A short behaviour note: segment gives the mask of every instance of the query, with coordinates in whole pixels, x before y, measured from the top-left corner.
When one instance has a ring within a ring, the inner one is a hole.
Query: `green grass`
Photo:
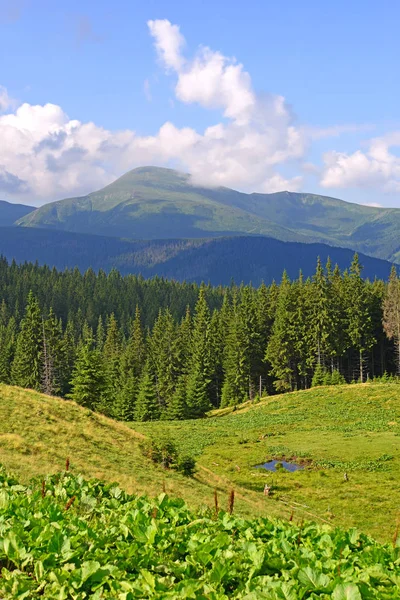
[[[182,451],[196,455],[200,466],[211,471],[210,480],[229,482],[254,500],[262,501],[264,514],[287,517],[293,512],[295,519],[310,518],[347,527],[356,526],[381,540],[388,541],[393,536],[400,513],[398,486],[400,475],[400,386],[393,384],[366,384],[353,386],[327,387],[273,397],[253,406],[247,404],[234,411],[214,412],[212,417],[198,422],[132,424],[133,428],[149,436],[158,436],[162,432],[168,434]],[[291,473],[284,471],[273,473],[253,468],[268,459],[285,457],[301,461],[305,464],[304,470]],[[273,486],[273,495],[265,499],[262,493],[266,482]],[[348,474],[348,481],[344,481],[344,473]]]
[[[166,471],[154,465],[142,455],[139,447],[145,437],[125,425],[83,408],[70,401],[49,397],[36,392],[0,384],[0,461],[7,470],[15,474],[22,482],[27,483],[32,476],[43,476],[60,471],[65,466],[66,458],[70,458],[72,472],[79,473],[87,477],[95,477],[109,482],[116,481],[129,493],[156,495],[165,490],[170,495],[184,497],[193,507],[212,506],[213,502],[214,484],[209,485],[207,476],[202,470],[192,479],[171,471]],[[254,513],[252,500],[238,498],[237,507],[241,514],[250,516]],[[221,506],[226,506],[230,489],[228,484],[221,486],[220,497]]]
[[[385,543],[392,540],[400,513],[398,486],[400,475],[400,386],[395,384],[366,384],[316,389],[268,398],[256,405],[243,405],[236,410],[215,411],[209,418],[198,421],[121,424],[81,408],[73,403],[12,387],[0,386],[0,440],[1,462],[25,482],[33,475],[52,473],[63,468],[66,457],[70,456],[73,471],[111,481],[118,481],[127,492],[157,494],[165,487],[171,495],[183,497],[191,507],[212,506],[214,489],[218,490],[220,505],[226,507],[229,490],[235,488],[237,513],[246,517],[258,515],[291,518],[298,524],[304,519],[346,527],[355,526]],[[181,451],[197,456],[198,471],[192,480],[154,466],[140,452],[141,435],[156,437],[169,436]],[[305,467],[303,471],[268,473],[253,467],[267,459],[285,457],[303,461]],[[272,485],[273,491],[270,497],[262,495],[265,483]],[[349,481],[344,481],[345,471]]]

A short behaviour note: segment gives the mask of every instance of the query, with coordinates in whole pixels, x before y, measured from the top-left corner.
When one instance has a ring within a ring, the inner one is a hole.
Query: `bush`
[[[186,476],[191,477],[194,475],[196,467],[196,462],[193,457],[185,455],[186,456],[179,457],[175,468],[179,472]]]
[[[161,465],[166,469],[173,469],[187,476],[193,476],[196,464],[195,460],[189,456],[180,456],[173,442],[163,439],[154,439],[148,441],[140,446],[142,453],[145,457],[150,459],[153,463]]]

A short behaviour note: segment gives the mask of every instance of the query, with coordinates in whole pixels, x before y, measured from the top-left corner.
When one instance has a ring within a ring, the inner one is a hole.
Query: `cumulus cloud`
[[[19,200],[28,192],[30,202],[44,202],[68,196],[85,194],[108,183],[129,169],[147,164],[175,166],[190,172],[194,183],[206,186],[228,186],[250,191],[298,190],[302,182],[301,177],[286,178],[278,171],[281,165],[302,159],[307,147],[307,136],[302,128],[296,125],[292,112],[282,96],[267,94],[261,95],[254,92],[250,76],[236,60],[202,46],[190,60],[184,56],[185,41],[178,27],[165,20],[148,21],[148,26],[160,61],[166,71],[176,77],[175,94],[178,102],[195,103],[206,109],[219,109],[224,118],[200,132],[191,127],[178,128],[171,122],[164,123],[155,136],[138,136],[133,130],[109,131],[91,122],[85,123],[70,118],[61,107],[53,104],[36,106],[25,103],[11,112],[6,90],[0,88],[0,108],[9,112],[0,116],[0,170],[4,189],[7,185],[9,196]],[[149,87],[145,82],[143,91],[150,93]]]
[[[178,70],[182,67],[184,60],[181,54],[182,49],[185,44],[185,40],[181,33],[178,25],[173,25],[166,19],[162,20],[149,20],[147,23],[151,34],[155,40],[155,44],[161,59],[167,68]]]
[[[335,152],[329,152],[324,155],[324,168],[321,183],[324,187],[342,188],[346,187],[373,188],[379,188],[387,192],[400,192],[400,157],[394,153],[393,149],[400,146],[400,131],[375,138],[370,140],[367,151],[358,150],[351,154]]]
[[[167,71],[174,71],[177,77],[175,89],[176,98],[185,103],[195,103],[207,109],[221,109],[227,121],[210,127],[201,135],[191,137],[195,143],[187,149],[187,154],[182,157],[195,182],[207,185],[226,185],[249,188],[266,189],[274,188],[280,180],[283,189],[297,189],[301,184],[301,177],[286,179],[274,170],[280,164],[301,158],[305,152],[307,141],[303,130],[295,126],[293,116],[283,97],[276,95],[258,95],[254,92],[250,76],[237,61],[207,47],[201,47],[191,61],[181,54],[185,44],[179,29],[167,20],[148,21],[149,31],[153,37],[158,56]]]

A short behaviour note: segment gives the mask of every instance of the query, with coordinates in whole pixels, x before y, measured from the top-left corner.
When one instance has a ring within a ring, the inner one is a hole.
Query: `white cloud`
[[[181,55],[181,51],[186,42],[181,34],[179,26],[171,24],[168,20],[164,19],[165,20],[149,20],[147,23],[151,34],[155,40],[155,44],[160,56],[166,67],[177,70],[181,68],[184,62]]]
[[[275,95],[257,95],[253,90],[250,76],[234,58],[229,58],[206,47],[201,47],[192,60],[186,59],[182,54],[184,39],[177,27],[166,20],[148,22],[149,30],[154,39],[159,58],[166,69],[175,71],[177,78],[175,93],[178,100],[187,103],[196,103],[207,109],[221,109],[227,121],[207,128],[203,135],[196,136],[196,143],[186,150],[186,155],[180,158],[193,177],[193,182],[205,185],[223,185],[251,189],[271,189],[280,181],[288,189],[297,189],[301,184],[301,177],[285,180],[274,168],[285,162],[301,158],[305,152],[307,140],[303,130],[295,126],[293,116],[283,97]]]
[[[9,95],[8,94],[7,89],[0,85],[0,113],[4,112],[5,111],[11,107],[13,102]]]
[[[131,130],[111,132],[95,124],[71,120],[61,107],[50,103],[43,106],[23,104],[14,111],[0,116],[0,195],[7,193],[7,197],[19,200],[28,194],[29,201],[43,202],[69,196],[85,194],[106,184],[129,169],[146,164],[173,165],[190,172],[194,183],[212,187],[222,185],[252,191],[298,190],[302,182],[301,177],[285,178],[278,172],[281,164],[302,159],[307,145],[307,135],[294,122],[293,116],[283,97],[275,95],[257,95],[253,90],[250,77],[241,64],[207,48],[201,48],[190,61],[182,55],[185,41],[178,27],[166,20],[148,21],[158,55],[167,71],[172,71],[177,77],[175,92],[177,101],[198,104],[207,109],[220,109],[225,118],[200,132],[190,127],[177,128],[173,123],[165,122],[154,136],[138,136]],[[6,91],[2,90],[3,106],[7,110],[9,103]],[[144,92],[150,94],[149,84],[144,82]]]
[[[178,128],[171,122],[164,123],[155,136],[138,136],[133,130],[109,131],[91,122],[85,123],[70,118],[61,107],[50,103],[42,106],[23,104],[14,110],[6,90],[0,86],[0,197],[5,193],[9,199],[43,202],[74,195],[82,195],[103,186],[131,168],[148,164],[174,166],[191,172],[193,183],[208,186],[225,186],[251,191],[273,192],[280,190],[296,191],[302,187],[302,176],[284,177],[280,171],[282,165],[289,174],[291,165],[296,166],[298,172],[318,174],[318,168],[305,161],[308,147],[313,140],[357,130],[357,126],[350,125],[319,129],[298,125],[290,108],[282,96],[256,93],[249,74],[239,62],[207,47],[200,47],[192,58],[184,56],[185,40],[178,27],[167,20],[156,20],[147,22],[160,61],[167,73],[175,77],[175,101],[221,111],[221,118],[201,132],[189,127]],[[327,187],[342,187],[359,182],[376,185],[383,181],[388,188],[400,190],[399,161],[389,150],[396,140],[378,138],[372,142],[368,153],[341,154],[332,152],[325,155],[322,184]],[[147,79],[143,88],[147,98],[151,99],[150,85]]]
[[[379,188],[386,192],[400,192],[400,157],[395,154],[392,149],[400,146],[400,132],[395,132],[370,140],[367,151],[358,150],[351,154],[335,152],[329,152],[324,155],[324,168],[321,183],[323,187],[340,188],[350,187],[367,188]]]

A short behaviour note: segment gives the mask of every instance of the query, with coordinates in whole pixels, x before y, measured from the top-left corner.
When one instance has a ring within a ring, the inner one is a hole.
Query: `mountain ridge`
[[[15,224],[15,222],[29,213],[34,211],[35,207],[27,205],[21,204],[17,204],[11,203],[0,199],[0,226],[11,226]]]
[[[19,263],[34,260],[60,270],[77,266],[82,271],[89,269],[109,271],[114,267],[123,274],[140,274],[146,277],[160,276],[165,278],[198,282],[205,281],[217,285],[229,285],[231,281],[259,284],[263,281],[270,283],[274,280],[280,280],[284,269],[292,279],[297,277],[301,268],[304,277],[313,276],[318,255],[324,264],[328,257],[342,269],[348,268],[352,259],[353,251],[324,244],[285,242],[261,236],[242,236],[199,239],[139,240],[134,241],[109,237],[36,228],[0,227],[0,254],[10,261],[14,259]],[[363,274],[371,279],[375,277],[387,279],[392,265],[386,261],[360,254],[361,263],[365,266]]]
[[[170,169],[155,167],[139,167],[128,172],[104,188],[86,195],[57,201],[43,206],[17,220],[17,225],[134,239],[158,239],[195,238],[252,235],[268,236],[283,241],[314,243],[325,243],[350,249],[395,262],[400,261],[400,246],[398,233],[400,229],[400,209],[369,207],[326,196],[288,191],[265,194],[255,192],[248,194],[224,187],[215,188],[192,185],[188,174]]]

